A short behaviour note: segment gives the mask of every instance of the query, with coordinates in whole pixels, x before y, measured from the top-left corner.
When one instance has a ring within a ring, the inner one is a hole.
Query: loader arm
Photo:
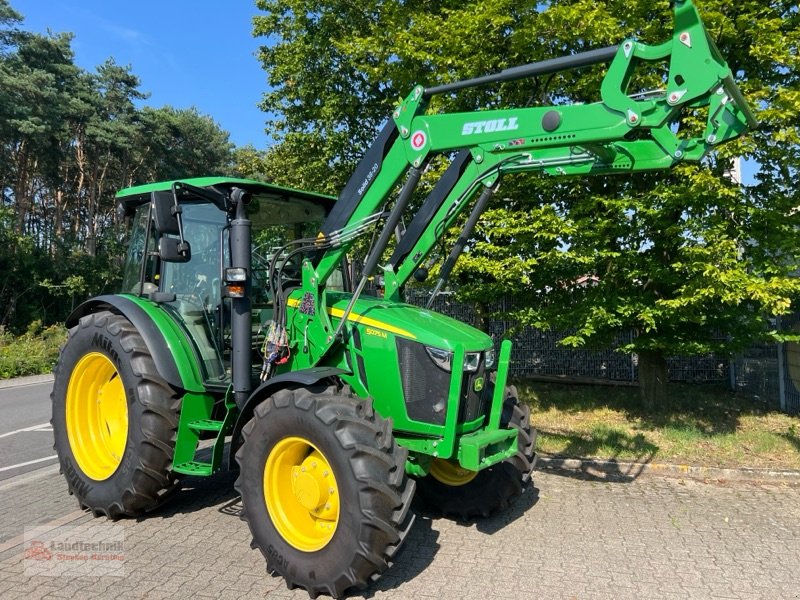
[[[347,317],[367,280],[375,272],[427,163],[433,155],[459,153],[410,223],[387,264],[381,265],[387,282],[387,297],[399,300],[398,293],[449,226],[468,205],[479,190],[491,190],[482,195],[484,207],[498,179],[506,173],[539,171],[554,176],[601,175],[667,169],[683,161],[699,161],[713,148],[759,125],[734,81],[731,72],[708,35],[692,0],[675,1],[675,29],[671,41],[652,47],[627,39],[621,45],[502,71],[497,74],[430,88],[417,86],[398,107],[353,174],[314,243],[318,258],[304,262],[303,289],[316,299],[317,325],[326,342],[312,351],[311,365],[320,359],[341,336]],[[553,73],[611,61],[600,91],[599,103],[517,108],[448,114],[424,114],[430,97],[480,85]],[[357,236],[381,218],[401,179],[408,174],[369,254],[353,297],[336,328],[326,312],[325,283],[341,262]],[[629,96],[628,87],[639,64],[669,62],[669,72],[662,90]],[[706,126],[700,136],[686,133],[681,120],[696,108],[707,108]]]

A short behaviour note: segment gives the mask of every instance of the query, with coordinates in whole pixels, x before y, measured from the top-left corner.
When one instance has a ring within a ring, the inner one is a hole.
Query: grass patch
[[[43,374],[51,372],[57,360],[60,347],[64,344],[67,336],[66,329],[62,326],[56,325],[43,329],[40,322],[36,321],[29,327],[27,332],[21,336],[17,337],[0,328],[0,379],[4,379],[28,375]]]
[[[545,454],[569,457],[589,457],[627,461],[650,461],[724,467],[746,466],[759,468],[800,469],[800,418],[772,411],[759,401],[735,395],[723,387],[706,385],[671,384],[669,388],[669,404],[656,413],[647,413],[640,408],[639,392],[637,388],[522,382],[517,385],[520,397],[531,406],[532,424],[539,431],[538,450]]]

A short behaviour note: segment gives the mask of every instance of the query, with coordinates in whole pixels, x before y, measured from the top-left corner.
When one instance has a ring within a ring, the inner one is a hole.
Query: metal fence
[[[733,358],[711,354],[704,356],[677,356],[668,359],[670,381],[690,383],[716,383],[728,385],[735,391],[749,395],[769,406],[793,414],[800,414],[800,344],[755,345]],[[617,337],[608,348],[593,350],[564,347],[558,343],[571,331],[543,330],[526,327],[510,338],[514,344],[511,360],[511,374],[518,377],[558,378],[567,381],[627,382],[633,384],[638,381],[638,356],[617,351],[619,347],[633,340],[634,332],[626,332]],[[432,309],[472,325],[480,326],[478,315],[472,306],[458,302],[451,293],[442,293],[435,299]],[[488,319],[484,324],[486,329],[498,343],[514,324],[504,319]],[[487,314],[502,315],[513,311],[515,303],[513,298],[504,298],[486,307]],[[429,297],[428,291],[408,289],[406,293],[406,301],[412,304],[425,305]],[[800,329],[800,313],[781,325]]]

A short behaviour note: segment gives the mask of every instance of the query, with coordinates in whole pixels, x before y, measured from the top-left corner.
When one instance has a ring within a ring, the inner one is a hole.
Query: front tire
[[[336,394],[336,388],[281,390],[256,407],[254,416],[243,429],[244,442],[235,456],[241,468],[235,487],[242,497],[243,508],[242,519],[247,522],[253,537],[252,547],[260,549],[267,562],[267,571],[283,576],[290,589],[302,586],[312,598],[323,592],[338,598],[351,589],[362,589],[389,566],[391,559],[402,543],[413,522],[410,506],[415,485],[405,474],[406,450],[397,445],[392,435],[391,423],[375,414],[369,402]]]
[[[52,395],[52,424],[61,470],[67,481],[69,492],[77,497],[81,507],[90,509],[96,516],[104,515],[113,518],[139,515],[155,507],[172,485],[171,470],[180,401],[175,391],[159,376],[151,355],[139,333],[125,317],[102,310],[82,318],[77,326],[70,329],[68,340],[62,349],[54,372],[55,380]]]
[[[518,400],[516,390],[513,386],[507,388],[500,423],[501,427],[518,429],[518,452],[507,460],[481,471],[475,472],[464,469],[454,462],[437,459],[433,460],[429,475],[418,480],[418,493],[423,502],[434,511],[465,521],[480,517],[487,517],[508,507],[511,500],[521,494],[522,490],[531,483],[531,473],[535,463],[535,435],[531,428],[529,407]]]

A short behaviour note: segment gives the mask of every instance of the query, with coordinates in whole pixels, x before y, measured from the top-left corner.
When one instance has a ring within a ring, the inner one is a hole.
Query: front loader
[[[89,299],[68,318],[69,337],[55,370],[53,426],[62,471],[82,507],[111,518],[140,515],[158,506],[184,476],[210,476],[223,468],[223,449],[230,442],[228,466],[240,469],[236,484],[255,547],[265,555],[268,570],[285,578],[287,585],[337,597],[365,586],[388,567],[414,521],[409,507],[416,490],[432,508],[461,519],[480,518],[502,509],[530,482],[536,447],[528,409],[506,385],[512,343],[504,340],[496,354],[490,336],[456,320],[402,302],[404,288],[412,276],[423,277],[433,248],[471,205],[460,236],[439,270],[434,295],[441,288],[504,175],[535,170],[555,177],[622,176],[701,160],[717,146],[758,125],[690,0],[674,2],[676,28],[672,39],[654,48],[629,40],[617,46],[514,68],[481,78],[432,87],[417,86],[395,110],[337,198],[244,179],[210,177],[141,185],[118,192],[121,211],[132,223],[120,293]],[[598,103],[514,108],[451,114],[429,114],[425,109],[433,96],[503,81],[540,76],[608,63]],[[430,160],[440,154],[451,164],[403,228],[398,228]],[[662,89],[628,94],[637,67],[669,61]],[[347,258],[356,240],[373,239],[360,268]],[[368,281],[379,273],[386,283],[383,298],[368,293]],[[707,114],[702,132],[684,125],[688,115]]]

